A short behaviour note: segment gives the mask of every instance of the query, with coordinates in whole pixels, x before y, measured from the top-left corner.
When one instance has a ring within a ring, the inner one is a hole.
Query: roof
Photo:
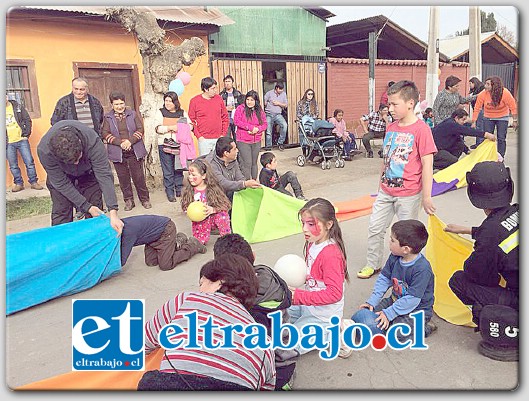
[[[328,10],[321,7],[303,7],[303,9],[304,9],[312,14],[313,14],[323,20],[327,21],[327,19],[335,16],[337,16]]]
[[[410,66],[420,66],[427,67],[427,60],[406,60],[384,59],[375,59],[375,65],[387,65]],[[329,57],[326,59],[328,63],[341,64],[369,64],[369,59],[359,58],[337,58]],[[457,67],[468,66],[468,63],[464,62],[453,62],[449,65]],[[440,66],[444,65],[446,63],[440,63]]]
[[[486,33],[481,33],[480,39],[482,44],[481,49],[483,63],[498,64],[517,62],[520,58],[518,52],[495,32],[488,32]],[[469,54],[469,34],[448,39],[439,40],[440,51],[447,55],[451,60],[464,61],[468,62]]]
[[[214,7],[192,6],[184,6],[180,7],[166,5],[168,6],[131,6],[135,9],[142,12],[146,12],[154,14],[157,19],[172,22],[192,24],[203,24],[219,26],[234,24],[235,22]],[[78,13],[100,15],[105,15],[107,7],[103,6],[20,6],[19,9],[35,9]]]
[[[330,26],[327,27],[327,46],[332,49],[328,53],[329,57],[359,58],[364,59],[369,58],[369,32],[379,33],[377,44],[377,58],[382,59],[392,59],[427,60],[427,55],[428,45],[383,15],[363,19]],[[443,53],[438,56],[442,62],[447,61],[447,58]]]

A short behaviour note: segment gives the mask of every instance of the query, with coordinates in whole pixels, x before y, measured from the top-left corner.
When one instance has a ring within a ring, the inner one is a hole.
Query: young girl
[[[347,270],[346,253],[341,230],[337,221],[334,207],[327,199],[315,198],[307,202],[299,212],[305,238],[304,256],[307,263],[307,278],[303,288],[291,288],[292,294],[292,305],[288,310],[290,317],[290,322],[299,329],[308,324],[318,324],[325,328],[330,325],[329,318],[334,315],[342,318],[344,303],[344,281],[350,279]],[[297,350],[301,355],[309,351],[298,345]]]
[[[221,236],[227,234],[231,233],[230,220],[228,211],[231,207],[230,202],[211,171],[211,168],[207,162],[200,159],[191,162],[188,168],[189,172],[188,177],[184,185],[184,189],[181,201],[182,210],[186,213],[189,204],[195,200],[199,200],[206,204],[206,213],[207,217],[202,221],[198,222],[192,222],[192,230],[193,236],[199,240],[203,245],[209,241],[212,228],[217,227]]]
[[[343,141],[343,152],[344,160],[348,161],[352,160],[351,156],[351,152],[356,148],[356,144],[352,136],[346,129],[346,123],[343,118],[344,112],[340,109],[335,109],[333,115],[335,117],[331,117],[329,120],[335,127],[333,131],[334,134]]]

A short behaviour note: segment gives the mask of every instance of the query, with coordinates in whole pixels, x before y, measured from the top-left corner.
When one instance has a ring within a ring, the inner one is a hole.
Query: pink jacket
[[[180,145],[180,152],[179,157],[183,168],[187,168],[187,160],[194,160],[196,157],[196,150],[193,139],[191,133],[190,127],[188,123],[181,123],[177,123],[178,127],[176,134],[176,140]]]
[[[234,114],[234,123],[237,127],[236,136],[236,140],[240,142],[249,143],[254,144],[252,143],[260,142],[263,133],[267,127],[267,122],[265,113],[261,110],[261,118],[262,122],[260,125],[256,113],[253,113],[251,118],[252,119],[248,120],[245,114],[245,105],[243,104],[237,107]],[[250,132],[255,127],[257,127],[259,131],[255,135]]]

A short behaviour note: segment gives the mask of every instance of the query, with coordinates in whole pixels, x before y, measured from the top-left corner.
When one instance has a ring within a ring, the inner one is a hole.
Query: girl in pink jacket
[[[266,131],[267,125],[266,116],[261,106],[258,93],[252,89],[246,94],[244,104],[239,105],[235,111],[233,120],[236,127],[236,144],[239,151],[239,162],[241,170],[246,180],[252,179],[256,180],[258,171],[257,162],[261,145],[261,138],[264,131]]]
[[[307,275],[305,285],[300,288],[291,288],[292,294],[292,305],[288,310],[290,317],[290,322],[300,330],[308,324],[323,326],[325,333],[329,333],[324,328],[331,325],[329,320],[333,315],[342,318],[344,303],[344,285],[349,276],[347,269],[346,254],[342,233],[335,214],[335,208],[328,200],[321,198],[314,198],[307,202],[299,212],[305,238],[304,256],[307,263]],[[300,345],[296,349],[301,355],[309,351]]]

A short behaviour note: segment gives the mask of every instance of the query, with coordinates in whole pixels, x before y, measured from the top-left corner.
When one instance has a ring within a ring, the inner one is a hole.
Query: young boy
[[[390,241],[390,255],[380,275],[376,280],[372,294],[366,302],[360,305],[359,310],[352,316],[352,320],[357,323],[364,323],[370,328],[373,334],[385,333],[391,324],[402,323],[408,324],[413,331],[407,336],[398,336],[399,341],[404,341],[408,338],[412,338],[414,329],[414,319],[408,315],[423,309],[425,316],[424,326],[426,338],[437,326],[429,322],[433,314],[434,294],[434,275],[429,262],[420,252],[427,242],[428,233],[424,225],[419,220],[401,220],[392,225]],[[386,298],[382,298],[390,287],[392,290],[391,295]]]
[[[291,304],[291,293],[283,279],[269,267],[265,265],[254,265],[255,257],[252,249],[250,245],[243,237],[238,234],[231,233],[221,237],[215,242],[213,252],[215,258],[228,253],[236,254],[245,258],[254,266],[255,271],[259,284],[259,288],[255,304],[249,311],[256,322],[264,325],[267,329],[268,336],[271,336],[271,321],[267,314],[278,310],[282,311],[283,323],[289,322],[287,309]],[[275,390],[291,390],[296,362],[299,355],[297,351],[293,350],[289,350],[275,349],[276,384]]]
[[[417,219],[421,201],[426,214],[432,214],[436,211],[431,197],[433,174],[433,156],[437,151],[431,130],[424,121],[418,119],[414,112],[415,106],[419,98],[419,92],[414,82],[404,80],[396,83],[388,89],[389,103],[389,110],[396,120],[387,126],[383,149],[383,160],[384,164],[378,193],[369,222],[367,249],[367,265],[356,274],[360,278],[368,278],[380,271],[383,260],[383,250],[385,234],[395,214],[399,220],[408,219]]]
[[[145,263],[149,266],[154,266],[158,265],[160,269],[164,271],[173,269],[176,265],[189,259],[196,254],[206,252],[207,248],[199,242],[196,238],[192,237],[188,238],[184,233],[178,232],[174,222],[169,218],[164,216],[150,215],[141,215],[124,218],[122,220],[124,224],[123,231],[121,237],[121,266],[125,264],[134,246],[144,245]]]
[[[301,186],[295,173],[290,170],[281,176],[277,173],[277,160],[275,156],[272,152],[264,152],[260,158],[260,162],[263,168],[260,170],[259,179],[260,183],[265,186],[291,196],[293,195],[286,189],[286,185],[290,184],[296,198],[303,200],[307,200],[304,196]]]

